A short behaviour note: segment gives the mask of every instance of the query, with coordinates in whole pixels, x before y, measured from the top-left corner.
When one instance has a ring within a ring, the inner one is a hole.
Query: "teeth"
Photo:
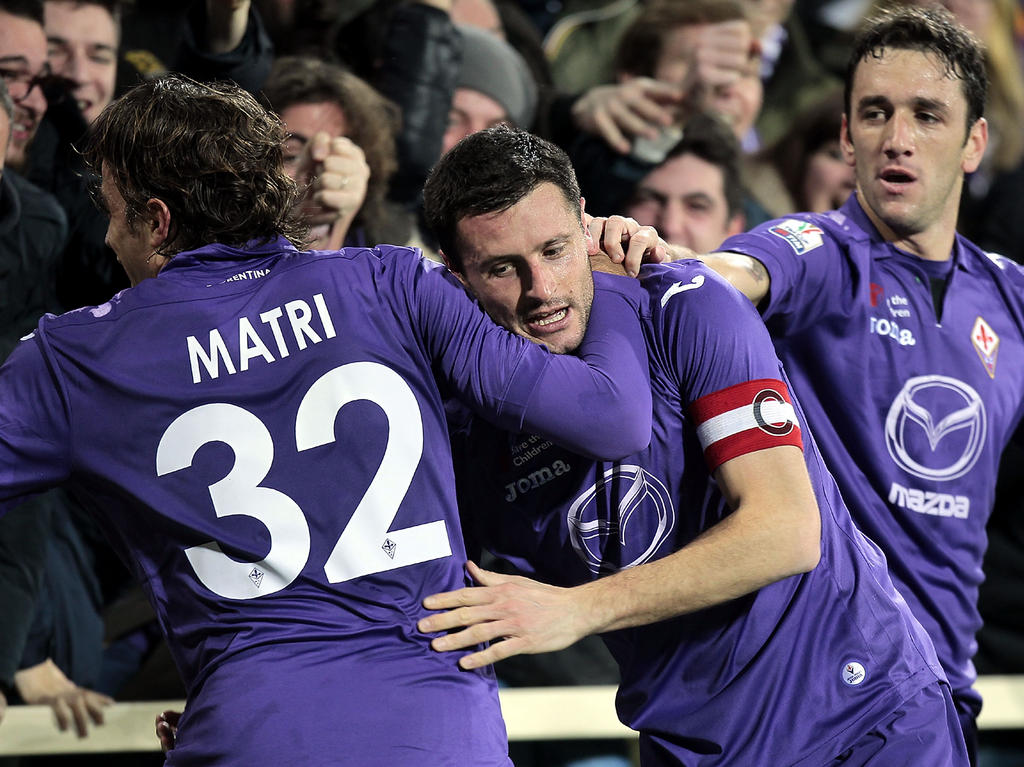
[[[545,326],[562,320],[566,316],[567,312],[564,308],[542,319],[534,321],[534,324],[541,326]]]

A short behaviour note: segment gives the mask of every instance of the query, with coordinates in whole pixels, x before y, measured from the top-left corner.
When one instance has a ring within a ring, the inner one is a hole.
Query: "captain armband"
[[[802,449],[802,438],[799,424],[786,384],[776,379],[759,379],[742,383],[709,394],[692,403],[690,410],[709,470],[713,472],[726,461],[744,454],[782,445],[792,445]]]

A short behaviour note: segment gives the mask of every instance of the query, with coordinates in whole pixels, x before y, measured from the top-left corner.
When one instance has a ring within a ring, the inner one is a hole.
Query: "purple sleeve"
[[[817,321],[848,301],[852,282],[848,276],[849,264],[831,229],[826,227],[820,216],[797,214],[792,218],[774,220],[758,226],[747,232],[728,238],[719,249],[749,256],[761,262],[768,271],[771,283],[769,294],[759,308],[765,320],[770,320],[773,333],[794,332]]]
[[[766,328],[749,300],[718,275],[698,261],[682,261],[644,269],[642,279],[651,296],[653,318],[666,362],[678,383],[685,406],[716,392],[752,380],[781,378],[781,366]]]
[[[638,286],[625,279],[596,289],[587,334],[577,356],[555,354],[494,324],[460,287],[450,284],[437,269],[419,268],[413,300],[424,341],[443,377],[463,401],[482,417],[509,431],[529,431],[559,443],[573,451],[598,460],[613,460],[646,448],[651,436],[651,395],[647,360],[639,316]]]
[[[70,440],[66,408],[54,375],[43,353],[43,345],[37,331],[35,335],[18,345],[0,369],[0,512],[5,512],[31,495],[58,484],[67,478],[70,471]]]

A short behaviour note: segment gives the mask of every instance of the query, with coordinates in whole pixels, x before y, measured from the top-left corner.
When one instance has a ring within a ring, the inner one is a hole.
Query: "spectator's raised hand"
[[[78,737],[86,737],[88,733],[88,721],[100,726],[104,722],[103,708],[115,702],[107,695],[77,686],[49,659],[39,664],[16,672],[14,679],[15,687],[25,703],[33,705],[49,705],[53,709],[59,729],[64,732],[73,721]]]
[[[312,227],[313,249],[336,249],[341,247],[349,228],[365,199],[370,175],[370,171],[362,149],[346,137],[332,137],[323,131],[314,135],[306,145],[300,158],[296,178],[299,184],[306,184],[306,190],[301,203],[303,212]]]
[[[617,85],[600,85],[589,90],[574,103],[572,109],[573,118],[578,128],[599,136],[620,153],[630,152],[633,137],[640,136],[653,139],[659,135],[660,131],[676,122],[684,94],[680,86],[644,77],[637,77]]]

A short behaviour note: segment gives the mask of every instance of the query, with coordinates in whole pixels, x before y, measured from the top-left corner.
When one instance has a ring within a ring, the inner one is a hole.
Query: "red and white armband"
[[[692,403],[690,410],[709,470],[713,472],[726,461],[744,454],[781,445],[792,445],[802,449],[802,439],[798,421],[786,384],[776,379],[759,379],[735,385],[707,395]]]

